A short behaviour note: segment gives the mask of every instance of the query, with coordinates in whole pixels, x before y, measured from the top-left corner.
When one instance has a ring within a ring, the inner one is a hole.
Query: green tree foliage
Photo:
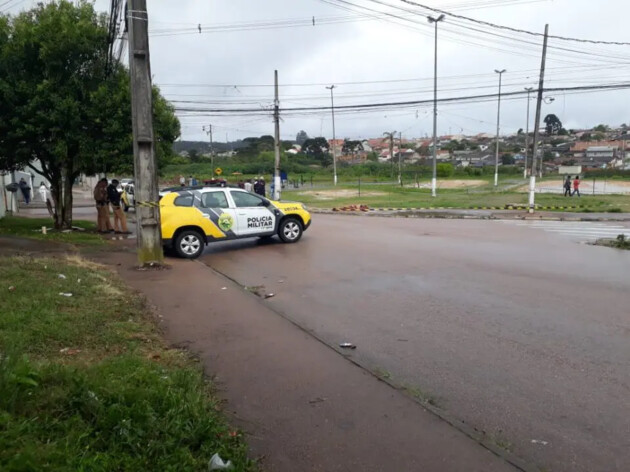
[[[447,178],[453,176],[454,172],[454,167],[452,164],[448,163],[439,163],[436,167],[436,172],[438,177]]]
[[[593,140],[592,139],[592,135],[589,133],[585,133],[581,136],[580,140],[586,142]]]
[[[558,134],[562,128],[562,124],[559,118],[554,114],[549,114],[543,120],[545,124],[546,128],[546,132],[549,136]]]
[[[308,134],[303,130],[302,130],[298,132],[296,136],[296,143],[300,145],[301,147],[304,143],[304,142],[308,140],[309,138]]]
[[[600,124],[593,128],[593,131],[603,133],[604,133],[610,130],[608,126],[603,124]]]
[[[302,147],[302,151],[309,156],[319,159],[325,154],[329,152],[329,144],[327,140],[323,137],[319,137],[315,138],[312,138],[305,141]]]
[[[345,155],[353,154],[355,153],[363,150],[363,146],[361,141],[345,139],[344,142],[342,149],[342,153]]]
[[[132,170],[131,108],[128,72],[122,65],[116,63],[106,75],[107,50],[107,20],[105,15],[97,15],[92,4],[84,0],[76,4],[66,0],[46,4],[40,3],[34,8],[15,17],[0,17],[0,168],[4,169],[24,166],[34,159],[40,160],[43,175],[51,182],[51,192],[55,205],[55,227],[68,229],[72,224],[72,184],[81,173]],[[153,89],[157,156],[165,163],[172,155],[172,142],[179,135],[180,126],[171,106]]]

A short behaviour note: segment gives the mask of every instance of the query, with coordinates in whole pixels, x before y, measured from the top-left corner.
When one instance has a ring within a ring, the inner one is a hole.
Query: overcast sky
[[[426,11],[395,0],[377,0],[394,6],[389,8],[369,0],[149,0],[153,80],[178,108],[263,108],[273,104],[273,69],[279,70],[281,108],[330,106],[330,94],[324,84],[335,84],[335,105],[431,100],[433,81],[433,26],[426,21]],[[438,96],[455,97],[496,93],[499,84],[495,69],[506,69],[503,79],[504,93],[537,86],[543,39],[471,24],[448,16],[439,27]],[[427,0],[419,2],[464,16],[542,33],[548,21],[551,35],[601,40],[629,42],[630,2],[619,0]],[[551,39],[545,87],[565,87],[630,82],[630,46],[595,45]],[[549,93],[542,115],[555,112],[566,128],[591,127],[601,122],[616,125],[630,121],[630,90],[620,90],[592,93]],[[338,138],[380,137],[384,131],[402,131],[404,137],[420,137],[432,134],[432,104],[368,112],[340,112],[336,114],[336,134]],[[274,133],[270,116],[185,116],[181,113],[183,139],[207,139],[201,126],[212,123],[217,141]],[[497,104],[495,99],[481,103],[456,103],[439,106],[438,132],[442,134],[496,132]],[[282,139],[293,139],[302,128],[311,136],[332,136],[330,110],[307,115],[293,113],[285,115],[281,124]],[[503,100],[500,129],[508,134],[526,126],[526,98]],[[97,9],[107,10],[109,1],[96,0]],[[216,26],[239,27],[236,31],[216,31]],[[532,98],[531,124],[536,104]],[[402,11],[394,7],[413,10],[418,14]],[[264,22],[273,28],[259,29]],[[352,84],[348,82],[374,82],[367,84]]]

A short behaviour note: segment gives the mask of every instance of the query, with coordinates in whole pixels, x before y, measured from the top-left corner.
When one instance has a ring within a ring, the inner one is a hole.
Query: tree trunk
[[[72,216],[73,194],[72,196],[73,179],[72,175],[68,175],[67,170],[62,169],[61,178],[51,180],[51,193],[55,205],[54,214],[54,228],[60,230],[72,228]]]
[[[71,229],[72,225],[73,217],[72,219],[73,211],[73,195],[72,191],[73,187],[74,179],[72,174],[68,175],[68,171],[66,170],[63,180],[64,190],[64,194],[62,210],[62,229]]]

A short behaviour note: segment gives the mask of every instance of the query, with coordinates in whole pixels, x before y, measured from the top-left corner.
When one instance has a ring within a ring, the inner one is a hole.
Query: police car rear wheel
[[[175,251],[179,257],[191,259],[199,257],[203,251],[204,247],[204,243],[201,236],[198,232],[189,230],[191,231],[184,231],[177,236],[175,243]]]
[[[279,236],[283,242],[288,243],[292,243],[296,242],[301,238],[303,230],[301,223],[297,219],[293,218],[287,218],[281,222],[280,227],[278,232]]]

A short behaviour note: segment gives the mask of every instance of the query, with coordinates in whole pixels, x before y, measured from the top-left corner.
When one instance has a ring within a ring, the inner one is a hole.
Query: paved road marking
[[[620,234],[625,234],[626,237],[630,238],[630,227],[616,224],[601,223],[593,222],[569,222],[547,221],[533,221],[531,222],[519,221],[501,220],[505,223],[532,229],[542,230],[549,233],[555,234],[578,241],[587,242],[593,242],[598,239],[603,238],[615,238]]]

